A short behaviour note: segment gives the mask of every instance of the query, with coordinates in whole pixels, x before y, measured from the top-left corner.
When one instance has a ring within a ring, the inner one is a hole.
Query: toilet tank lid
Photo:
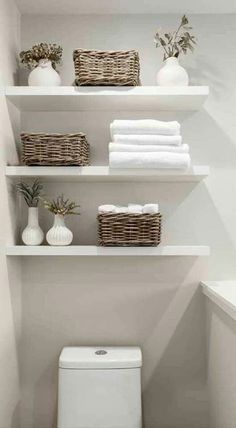
[[[62,351],[59,360],[59,367],[66,369],[101,369],[132,368],[137,368],[142,366],[142,355],[140,347],[102,347],[65,347]]]

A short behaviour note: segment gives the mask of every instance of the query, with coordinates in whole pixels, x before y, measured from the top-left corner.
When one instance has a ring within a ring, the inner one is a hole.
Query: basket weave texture
[[[107,213],[98,215],[98,224],[99,246],[157,246],[161,240],[161,214],[140,214]]]
[[[97,51],[77,49],[73,52],[73,57],[75,69],[75,84],[78,86],[136,86],[140,84],[139,73],[140,72],[139,57],[138,52],[133,50],[127,51]]]
[[[55,134],[33,133],[21,133],[22,151],[22,163],[26,165],[51,166],[85,166],[89,165],[89,155],[90,149],[85,134],[81,133],[71,134]]]

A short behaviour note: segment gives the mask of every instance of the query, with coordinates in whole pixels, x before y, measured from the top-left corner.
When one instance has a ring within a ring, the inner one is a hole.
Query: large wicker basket
[[[89,165],[89,146],[85,134],[81,133],[71,134],[55,134],[33,133],[21,133],[22,149],[22,163],[26,165],[51,166],[85,166]]]
[[[140,68],[138,52],[133,50],[127,51],[95,51],[78,49],[74,51],[73,55],[75,70],[75,84],[78,86],[136,86],[140,84],[139,75]]]
[[[112,213],[98,214],[98,223],[99,245],[104,246],[156,246],[160,243],[161,237],[161,214],[126,214],[120,213],[114,214]]]

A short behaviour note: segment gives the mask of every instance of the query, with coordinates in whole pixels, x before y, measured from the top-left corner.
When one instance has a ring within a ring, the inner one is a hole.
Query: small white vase
[[[27,226],[22,233],[22,241],[23,241],[25,245],[31,246],[35,246],[39,245],[43,242],[44,236],[44,234],[42,230],[39,225],[38,218],[38,208],[36,207],[29,207],[28,212],[28,224]]]
[[[70,245],[72,241],[73,237],[73,234],[70,229],[68,229],[65,225],[65,221],[64,216],[56,214],[54,219],[54,223],[52,228],[47,232],[46,238],[49,245],[54,246],[63,246]]]
[[[163,66],[159,71],[157,74],[157,84],[160,86],[188,86],[189,82],[189,78],[187,73],[185,69],[179,64],[178,58],[174,57],[171,57],[166,59]]]
[[[46,59],[41,59],[39,62],[38,66],[31,71],[28,78],[28,85],[31,86],[60,86],[61,84],[61,79],[59,75],[56,70],[52,67],[52,64],[50,60]]]

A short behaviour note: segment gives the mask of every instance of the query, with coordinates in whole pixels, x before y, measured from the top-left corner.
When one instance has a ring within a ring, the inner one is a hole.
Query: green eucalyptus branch
[[[193,29],[189,24],[188,18],[184,14],[178,27],[175,31],[162,34],[159,32],[156,33],[154,40],[157,48],[161,47],[164,51],[164,55],[163,59],[165,60],[170,57],[174,57],[178,58],[181,53],[186,54],[190,51],[193,52],[196,44],[196,40],[195,36],[191,35],[189,31]]]

